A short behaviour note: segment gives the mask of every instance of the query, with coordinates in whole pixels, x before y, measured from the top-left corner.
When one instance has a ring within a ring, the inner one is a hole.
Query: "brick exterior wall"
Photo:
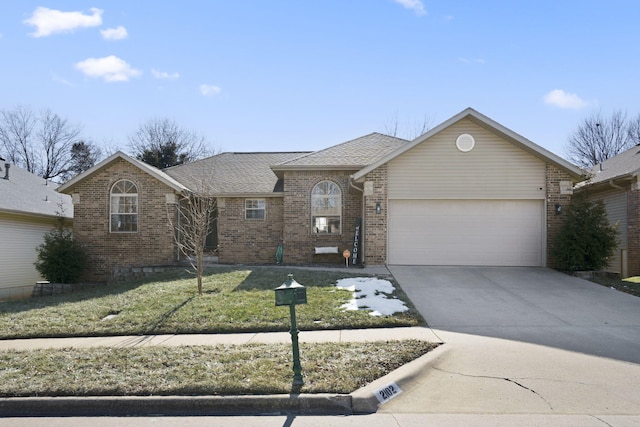
[[[363,248],[365,264],[370,265],[384,265],[387,261],[387,228],[388,224],[387,185],[387,165],[386,164],[377,168],[366,175],[365,180],[371,182],[373,186],[373,190],[372,194],[364,196],[365,203],[365,211],[363,223],[363,229],[364,243]],[[381,209],[381,214],[376,213],[376,203],[380,203]]]
[[[627,237],[628,253],[627,251],[628,259],[628,276],[636,276],[640,275],[640,194],[640,190],[633,189],[627,193],[627,217],[628,233]]]
[[[571,176],[567,173],[560,170],[554,165],[546,163],[546,181],[547,201],[546,206],[547,234],[546,252],[547,254],[547,267],[554,268],[555,264],[552,254],[552,249],[555,243],[555,239],[564,219],[563,214],[557,215],[555,205],[560,204],[563,208],[567,207],[571,200],[571,195],[564,195],[560,194],[560,181],[572,181]]]
[[[245,198],[218,198],[218,254],[220,263],[251,263],[272,264],[276,262],[276,254],[277,246],[282,242],[283,226],[283,198],[271,197],[273,198],[265,198],[266,211],[264,220],[252,219],[245,219],[245,213],[244,208]]]
[[[287,171],[284,177],[284,207],[283,217],[284,225],[283,229],[284,263],[301,264],[325,261],[340,262],[340,257],[326,257],[314,256],[314,247],[338,246],[340,253],[345,249],[352,250],[356,219],[361,217],[362,194],[349,185],[349,176],[357,171],[331,171],[327,172],[313,171]],[[313,234],[311,227],[311,191],[316,184],[325,180],[329,180],[337,184],[342,189],[342,218],[340,234]]]
[[[168,208],[175,216],[175,206],[166,204],[166,194],[174,191],[124,160],[119,159],[81,182],[73,189],[73,193],[79,195],[79,203],[74,204],[74,219],[73,226],[74,236],[85,249],[89,257],[88,267],[80,280],[93,282],[109,280],[113,270],[124,266],[137,266],[170,265],[176,261],[177,255],[172,232],[167,215]],[[120,179],[128,179],[136,184],[138,192],[138,231],[134,233],[113,233],[109,232],[110,214],[110,192],[112,185]]]

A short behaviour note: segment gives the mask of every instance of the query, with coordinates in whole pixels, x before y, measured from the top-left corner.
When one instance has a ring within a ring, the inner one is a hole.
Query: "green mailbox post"
[[[289,274],[287,279],[282,285],[275,289],[275,306],[290,306],[291,327],[290,332],[292,341],[293,359],[293,385],[297,387],[302,386],[304,383],[302,376],[302,368],[300,362],[298,339],[298,333],[295,310],[295,304],[307,304],[306,288],[294,280],[292,274]]]

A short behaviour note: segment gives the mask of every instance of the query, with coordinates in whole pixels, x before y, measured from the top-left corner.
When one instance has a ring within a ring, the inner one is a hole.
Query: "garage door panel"
[[[493,265],[516,266],[541,266],[543,250],[543,201],[537,200],[391,200],[389,204],[389,264],[425,265]]]

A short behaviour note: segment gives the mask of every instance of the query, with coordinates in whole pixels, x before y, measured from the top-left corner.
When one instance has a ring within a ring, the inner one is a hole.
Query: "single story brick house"
[[[44,279],[35,268],[34,263],[37,259],[37,247],[44,242],[44,235],[54,228],[60,216],[70,226],[73,215],[73,207],[70,196],[56,192],[57,185],[0,158],[0,300],[26,297],[30,296],[36,282]]]
[[[136,266],[170,264],[178,259],[167,217],[176,207],[177,196],[205,178],[212,183],[211,192],[217,199],[217,231],[210,241],[217,249],[220,263],[275,263],[277,246],[282,243],[284,264],[307,264],[322,260],[318,252],[338,252],[337,261],[345,248],[357,253],[360,264],[533,266],[553,265],[548,251],[561,220],[556,206],[570,202],[573,183],[582,179],[580,170],[568,162],[469,107],[412,141],[374,133],[314,152],[272,153],[226,153],[161,171],[119,152],[61,186],[59,191],[72,195],[75,207],[74,234],[91,252],[90,280],[106,280],[114,269],[124,265]]]
[[[636,276],[640,275],[640,183],[638,177],[640,173],[640,146],[635,146],[630,149],[595,166],[589,172],[589,179],[578,186],[576,191],[587,191],[590,199],[603,201],[611,224],[617,224],[618,230],[619,244],[608,265],[607,269],[624,277]]]

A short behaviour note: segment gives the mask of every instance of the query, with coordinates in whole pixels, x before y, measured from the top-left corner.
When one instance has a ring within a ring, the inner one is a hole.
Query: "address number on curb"
[[[382,404],[394,398],[403,391],[399,387],[395,382],[393,382],[381,388],[374,391],[374,394],[378,401]]]

